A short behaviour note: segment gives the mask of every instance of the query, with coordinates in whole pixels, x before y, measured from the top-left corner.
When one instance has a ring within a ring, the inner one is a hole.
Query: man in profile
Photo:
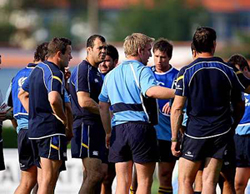
[[[29,112],[29,139],[31,139],[32,147],[37,166],[41,168],[41,179],[38,183],[38,193],[53,193],[55,188],[60,168],[65,160],[66,160],[67,138],[71,136],[71,131],[69,130],[68,121],[65,111],[65,103],[64,98],[65,94],[64,68],[68,66],[69,62],[72,58],[71,53],[72,49],[70,40],[65,38],[53,38],[48,45],[47,61],[38,64],[27,79],[25,81],[19,93],[19,97],[24,107]]]

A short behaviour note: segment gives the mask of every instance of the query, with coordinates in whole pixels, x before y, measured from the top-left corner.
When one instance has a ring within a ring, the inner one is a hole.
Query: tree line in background
[[[0,46],[11,46],[32,49],[39,43],[50,39],[55,36],[63,36],[72,39],[75,49],[82,48],[85,44],[85,42],[91,33],[88,21],[88,13],[87,4],[88,0],[28,0],[2,0],[0,3]],[[99,26],[99,33],[103,35],[111,42],[122,42],[126,36],[134,32],[141,32],[156,38],[165,37],[173,41],[190,41],[194,30],[199,26],[212,25],[210,14],[205,8],[197,6],[193,7],[188,6],[185,0],[156,0],[154,9],[146,8],[143,4],[120,10],[99,10],[98,20]],[[250,50],[249,46],[250,40],[250,36],[239,32],[234,35],[238,37],[236,46],[229,45],[225,45],[225,49],[221,54],[226,57],[235,52],[240,52],[250,59]]]

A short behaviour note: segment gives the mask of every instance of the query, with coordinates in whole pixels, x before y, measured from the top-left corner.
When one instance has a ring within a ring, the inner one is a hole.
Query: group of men
[[[140,33],[134,33],[126,37],[123,46],[127,60],[117,65],[119,57],[117,49],[111,45],[107,45],[105,38],[100,35],[93,35],[87,39],[87,58],[74,68],[70,76],[67,68],[71,58],[71,41],[65,38],[53,38],[50,42],[39,45],[35,53],[34,62],[19,72],[12,80],[9,106],[13,107],[14,118],[17,122],[19,161],[22,172],[20,184],[14,193],[30,193],[37,183],[37,193],[53,193],[60,171],[65,170],[67,144],[71,141],[71,148],[72,158],[82,158],[83,170],[83,180],[79,193],[84,194],[100,193],[104,194],[112,193],[111,187],[114,177],[117,177],[116,194],[128,194],[131,185],[133,164],[137,175],[137,188],[132,187],[131,192],[142,194],[150,194],[156,162],[159,163],[159,180],[160,184],[158,193],[173,193],[172,184],[172,174],[176,161],[179,157],[179,193],[194,193],[193,185],[198,170],[203,168],[201,193],[215,193],[216,186],[221,172],[225,179],[223,192],[235,193],[234,176],[229,177],[221,171],[226,152],[231,153],[232,157],[228,161],[233,164],[233,136],[236,128],[236,144],[244,147],[238,147],[236,161],[237,168],[236,173],[236,187],[237,193],[243,193],[250,175],[250,153],[241,151],[249,147],[249,137],[250,131],[247,114],[248,110],[246,105],[246,112],[242,120],[244,106],[242,92],[250,93],[249,74],[249,66],[244,57],[237,55],[232,57],[227,64],[220,58],[213,56],[216,48],[216,33],[213,29],[206,27],[199,27],[193,36],[192,49],[194,59],[192,63],[178,71],[170,65],[173,47],[168,40],[162,38],[156,41],[152,38]],[[146,66],[153,46],[154,66],[150,67]],[[186,124],[183,123],[183,112],[184,108],[187,120]],[[246,177],[242,178],[243,172],[248,172]],[[230,177],[234,182],[229,183]],[[230,187],[225,186],[228,182]]]

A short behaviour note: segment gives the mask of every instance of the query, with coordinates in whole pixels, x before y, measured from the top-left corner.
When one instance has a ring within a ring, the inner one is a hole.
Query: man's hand
[[[68,141],[68,144],[70,142],[73,136],[73,133],[71,129],[70,131],[70,129],[66,127],[65,130],[66,137]]]
[[[179,142],[172,142],[171,147],[172,154],[177,157],[179,157],[181,155],[180,146]]]
[[[106,134],[106,146],[108,150],[110,146],[110,143],[111,133],[107,133],[109,134]]]
[[[169,102],[165,104],[162,109],[162,112],[168,115],[170,115],[171,108],[169,104]]]

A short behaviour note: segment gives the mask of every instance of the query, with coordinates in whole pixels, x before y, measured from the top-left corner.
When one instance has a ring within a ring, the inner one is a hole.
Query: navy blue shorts
[[[26,129],[21,129],[18,134],[18,144],[19,162],[20,168],[22,171],[26,171],[31,167],[35,165],[35,162],[31,145],[31,141],[32,140],[28,139],[28,130]]]
[[[55,135],[55,136],[39,139],[32,139],[31,142],[33,153],[35,160],[35,165],[40,168],[40,157],[47,158],[53,160],[60,160],[64,161],[67,160],[67,140],[65,136],[59,135]]]
[[[97,158],[103,161],[107,161],[107,153],[105,145],[105,132],[103,127],[101,123],[100,122],[96,122],[92,124],[91,125],[83,123],[82,124],[82,125],[78,127],[73,129],[73,137],[71,140],[71,148],[72,158],[87,158],[85,157],[93,158]]]
[[[250,167],[250,135],[237,135],[237,133],[234,137],[235,144],[236,148],[236,166],[239,167]]]
[[[109,154],[109,162],[117,163],[118,162],[124,162],[132,160],[137,163],[157,162],[158,160],[157,141],[156,134],[155,130],[153,126],[147,123],[141,122],[130,122],[121,124],[114,127],[112,131],[111,138]]]
[[[193,161],[198,161],[203,160],[206,158],[211,158],[222,159],[224,158],[224,154],[227,148],[229,142],[231,142],[227,139],[230,138],[230,134],[228,132],[227,134],[211,138],[205,139],[197,139],[191,138],[185,135],[184,134],[181,150],[181,157]]]
[[[0,171],[5,170],[4,156],[3,153],[3,141],[0,137]]]
[[[158,139],[158,147],[159,157],[159,161],[157,162],[175,162],[179,158],[172,155],[171,146],[171,141],[161,140]]]
[[[223,159],[223,163],[221,171],[223,171],[224,172],[229,170],[230,169],[235,169],[236,165],[235,147],[234,138],[233,140],[233,135],[231,135],[228,139],[229,142],[224,153]]]

